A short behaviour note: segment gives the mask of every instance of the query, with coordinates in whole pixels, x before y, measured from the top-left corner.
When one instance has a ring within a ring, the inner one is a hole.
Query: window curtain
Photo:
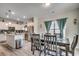
[[[57,21],[60,31],[60,38],[63,38],[63,31],[67,18],[64,18],[60,19]]]
[[[45,25],[47,32],[48,34],[51,26],[52,21],[45,21]]]

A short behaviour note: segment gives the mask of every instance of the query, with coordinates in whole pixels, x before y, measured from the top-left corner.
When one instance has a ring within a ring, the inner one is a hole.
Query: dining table
[[[68,53],[70,45],[69,39],[64,39],[66,38],[62,39],[58,39],[57,41],[57,45],[60,47],[65,47],[66,51],[66,56],[68,56]],[[42,38],[40,39],[41,41],[41,45],[44,45],[44,41],[46,41]],[[52,44],[53,44],[53,43],[52,42]]]

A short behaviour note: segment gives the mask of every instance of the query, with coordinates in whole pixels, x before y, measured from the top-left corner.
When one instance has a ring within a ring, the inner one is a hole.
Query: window
[[[54,34],[60,34],[59,26],[58,25],[57,21],[52,21],[52,22],[49,33]]]
[[[53,35],[54,34],[58,34],[58,36],[57,36],[59,39],[60,35],[60,31],[59,26],[57,22],[58,21],[52,21],[52,22],[49,32],[50,33]],[[63,35],[65,38],[65,35],[66,25],[63,30]]]

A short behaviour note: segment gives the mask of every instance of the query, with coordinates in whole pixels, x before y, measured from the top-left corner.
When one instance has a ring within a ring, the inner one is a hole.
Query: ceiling
[[[6,14],[8,11],[9,10],[16,12],[15,13],[15,15],[12,15],[8,18],[12,19],[17,20],[18,17],[19,19],[24,21],[25,19],[26,20],[31,17],[40,17],[38,18],[42,17],[46,17],[45,18],[53,16],[55,14],[64,12],[73,10],[79,8],[79,4],[77,3],[50,3],[52,4],[48,7],[44,7],[42,3],[0,3],[0,17],[6,18]],[[23,20],[23,16],[26,16],[26,18],[24,19]]]

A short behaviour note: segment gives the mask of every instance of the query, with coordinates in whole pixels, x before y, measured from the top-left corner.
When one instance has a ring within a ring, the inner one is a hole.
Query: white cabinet
[[[6,39],[6,35],[3,33],[1,33],[0,36],[0,42],[7,40]]]

